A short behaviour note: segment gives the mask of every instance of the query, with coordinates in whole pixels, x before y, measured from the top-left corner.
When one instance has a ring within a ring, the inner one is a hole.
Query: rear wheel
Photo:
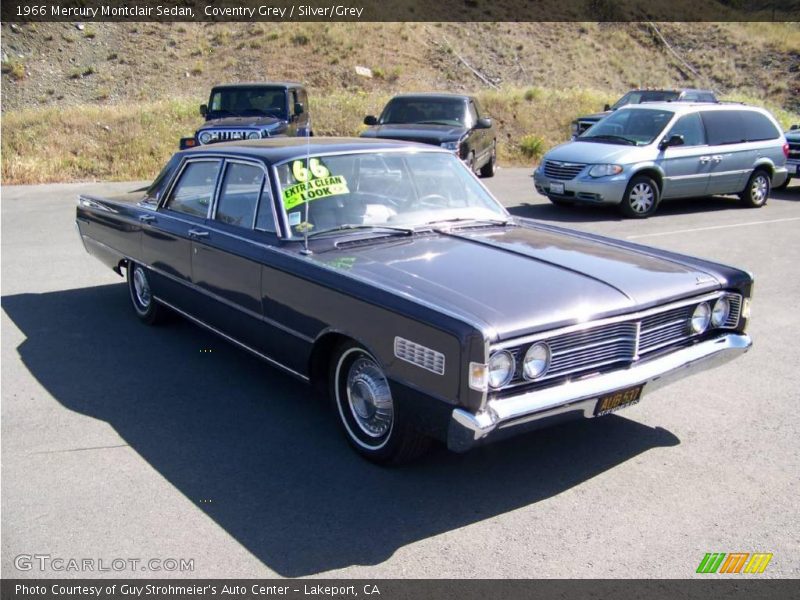
[[[771,179],[769,174],[763,170],[756,170],[751,176],[745,188],[740,195],[740,199],[745,206],[751,208],[758,208],[765,205],[768,200],[771,187]]]
[[[166,309],[155,301],[153,296],[149,280],[147,271],[143,266],[136,263],[129,263],[126,269],[130,298],[135,312],[138,318],[149,325],[154,325],[163,321],[166,314]]]
[[[641,175],[633,178],[628,185],[620,207],[621,210],[624,215],[631,218],[646,218],[652,215],[655,211],[658,205],[659,199],[659,189],[655,181],[651,178],[645,175]]]
[[[331,397],[334,403],[341,426],[350,445],[360,454],[371,461],[380,464],[398,464],[410,461],[425,452],[431,441],[411,427],[408,417],[393,399],[388,381],[379,363],[367,350],[350,340],[339,347],[332,362],[329,380]]]
[[[494,176],[496,168],[496,141],[492,143],[492,147],[490,153],[490,158],[488,162],[480,168],[480,176],[484,178],[489,178]]]

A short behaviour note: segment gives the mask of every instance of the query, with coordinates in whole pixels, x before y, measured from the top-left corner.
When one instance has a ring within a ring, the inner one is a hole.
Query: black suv
[[[370,128],[362,133],[361,137],[395,139],[437,145],[452,151],[464,161],[473,172],[477,171],[483,177],[494,176],[496,161],[496,133],[492,119],[485,117],[477,100],[470,96],[451,94],[428,93],[401,95],[393,97],[383,110],[380,117],[368,116],[363,120]]]
[[[304,87],[298,83],[269,82],[265,83],[244,83],[221,85],[212,88],[208,104],[200,105],[200,113],[207,120],[192,137],[180,139],[181,149],[227,141],[273,137],[277,135],[292,136],[313,135],[310,128],[307,93]]]
[[[713,91],[708,90],[690,89],[658,90],[649,89],[645,90],[637,89],[627,93],[612,105],[606,104],[603,112],[577,118],[572,124],[572,137],[575,138],[597,122],[614,111],[628,104],[639,104],[645,102],[680,101],[695,102],[708,102],[713,103],[718,101]]]

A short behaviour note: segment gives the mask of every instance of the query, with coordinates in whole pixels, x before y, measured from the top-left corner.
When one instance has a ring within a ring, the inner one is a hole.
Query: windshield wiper
[[[467,225],[480,225],[487,224],[501,226],[506,226],[510,224],[510,220],[487,218],[457,217],[453,218],[429,221],[425,223],[425,226],[433,226],[446,224]]]
[[[345,231],[352,231],[369,230],[384,233],[402,234],[408,236],[414,235],[415,231],[413,228],[394,226],[381,225],[349,224],[345,224],[331,229],[327,229],[309,234],[309,238]]]
[[[638,145],[637,141],[623,136],[614,135],[608,134],[603,135],[581,136],[577,140],[596,139],[603,139],[611,141],[618,140],[623,142],[629,145]]]

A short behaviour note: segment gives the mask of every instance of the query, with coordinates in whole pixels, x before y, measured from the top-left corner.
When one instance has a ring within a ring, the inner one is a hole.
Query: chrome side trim
[[[310,380],[308,377],[288,367],[240,341],[224,333],[218,329],[210,325],[164,300],[159,297],[154,296],[155,300],[173,310],[196,324],[209,330],[237,346],[253,354],[272,365],[283,370],[296,377],[306,382]]]
[[[490,400],[484,409],[474,414],[460,408],[453,410],[448,431],[448,447],[453,451],[464,452],[494,431],[545,419],[566,412],[579,412],[585,417],[592,417],[595,403],[602,395],[644,384],[643,393],[649,393],[686,376],[707,370],[730,361],[750,349],[752,342],[748,335],[728,333],[721,336],[672,353],[665,356],[638,363],[633,366],[554,387],[521,394],[515,397]]]

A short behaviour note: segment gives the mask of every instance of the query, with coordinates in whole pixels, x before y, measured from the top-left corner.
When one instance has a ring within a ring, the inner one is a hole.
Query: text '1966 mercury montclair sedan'
[[[633,404],[667,382],[730,360],[751,347],[746,333],[753,278],[744,271],[695,258],[512,217],[452,152],[426,145],[383,140],[285,138],[213,145],[176,153],[150,187],[133,198],[79,197],[77,224],[86,250],[127,279],[134,312],[144,323],[156,323],[168,312],[178,313],[291,374],[328,391],[345,437],[356,451],[378,463],[398,463],[418,455],[436,438],[455,451],[568,418],[601,416]]]

